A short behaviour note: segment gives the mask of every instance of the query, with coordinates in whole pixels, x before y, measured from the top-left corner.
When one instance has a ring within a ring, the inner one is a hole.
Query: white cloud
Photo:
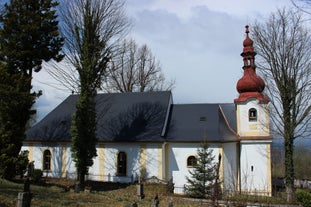
[[[160,61],[167,79],[176,79],[176,84],[173,94],[175,103],[214,102],[233,102],[233,99],[237,97],[236,87],[236,83],[242,76],[242,58],[239,56],[242,51],[242,42],[245,36],[244,29],[245,24],[251,24],[256,19],[260,20],[278,7],[282,7],[286,5],[290,5],[290,0],[233,0],[147,0],[128,0],[126,3],[128,13],[134,21],[133,31],[130,35],[140,44],[147,44],[151,49],[154,54]],[[56,90],[41,83],[36,82],[37,87],[45,88],[45,95],[41,97],[37,103],[40,109],[44,110],[44,114],[50,107],[50,111],[67,96],[71,93],[68,91],[64,92]],[[45,82],[43,74],[41,77],[37,77],[38,81]]]
[[[41,90],[42,94],[37,100],[34,107],[37,109],[37,118],[36,116],[37,121],[41,120],[44,116],[52,110],[59,104],[69,95],[72,93],[70,91],[63,88],[59,85],[57,81],[56,81],[46,72],[46,68],[49,67],[47,64],[43,64],[43,67],[41,71],[37,73],[33,73],[33,78],[32,83],[34,87],[33,88],[34,91],[38,91]]]
[[[164,71],[168,78],[176,79],[176,86],[173,92],[175,102],[232,102],[236,94],[235,89],[235,85],[241,74],[241,68],[242,60],[239,55],[242,50],[242,42],[244,38],[244,26],[242,20],[224,13],[211,11],[206,6],[198,6],[191,9],[194,14],[187,20],[178,18],[178,16],[165,10],[142,11],[137,13],[136,25],[134,28],[133,36],[141,42],[145,42],[152,50],[161,62]]]
[[[213,11],[218,12],[226,13],[233,16],[239,16],[245,18],[246,21],[248,16],[250,17],[256,15],[267,15],[272,11],[279,7],[287,6],[291,4],[290,0],[234,0],[178,0],[147,0],[149,1],[141,0],[131,0],[126,2],[131,12],[143,9],[151,10],[165,10],[172,13],[176,14],[179,18],[183,19],[191,17],[194,14],[192,10],[193,7],[204,6],[208,8]]]

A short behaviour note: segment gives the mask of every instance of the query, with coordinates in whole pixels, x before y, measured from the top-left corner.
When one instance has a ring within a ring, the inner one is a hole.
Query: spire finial
[[[245,26],[246,30],[245,32],[248,36],[249,30],[249,26],[247,25]]]
[[[243,42],[244,49],[242,50],[245,52],[244,50],[250,50],[254,51],[252,47],[253,47],[253,42],[249,37],[249,25],[246,25],[245,28],[246,37],[244,41]]]

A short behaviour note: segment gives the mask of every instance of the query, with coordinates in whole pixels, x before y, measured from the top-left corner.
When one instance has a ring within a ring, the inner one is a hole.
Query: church
[[[249,35],[248,25],[246,27],[246,37],[243,43],[243,76],[237,82],[236,88],[240,95],[232,103],[210,104],[174,104],[171,91],[98,94],[96,98],[97,126],[96,134],[98,141],[96,148],[97,155],[86,179],[109,182],[134,182],[140,179],[146,180],[152,178],[167,182],[171,180],[174,184],[174,193],[184,193],[184,185],[186,185],[186,177],[196,161],[197,151],[203,141],[207,141],[216,161],[221,156],[219,174],[223,192],[244,192],[252,194],[271,195],[272,191],[271,180],[271,142],[268,105],[270,100],[262,93],[265,87],[263,79],[256,74],[255,57],[256,53]],[[70,149],[71,143],[70,131],[71,121],[78,95],[70,95],[60,104],[38,123],[27,131],[22,150],[28,150],[29,161],[34,161],[35,168],[43,170],[45,176],[61,178],[76,178],[75,165],[72,158]]]

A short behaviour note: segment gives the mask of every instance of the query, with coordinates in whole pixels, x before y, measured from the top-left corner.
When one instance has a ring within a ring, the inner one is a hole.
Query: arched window
[[[249,117],[249,121],[257,121],[257,110],[255,108],[251,108],[250,110],[249,108],[249,115],[248,113]]]
[[[125,152],[119,152],[117,156],[117,175],[122,176],[126,176],[127,166],[127,157]]]
[[[51,154],[50,150],[45,150],[43,154],[43,170],[51,170]]]
[[[196,165],[197,164],[197,160],[195,156],[189,156],[187,159],[187,167],[192,167]]]

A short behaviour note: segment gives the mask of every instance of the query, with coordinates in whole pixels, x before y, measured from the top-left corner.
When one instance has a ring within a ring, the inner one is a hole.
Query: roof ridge
[[[240,137],[236,131],[231,127],[225,114],[220,104],[219,103],[219,108],[220,112],[224,119],[227,126],[232,133],[238,138],[240,138]]]

